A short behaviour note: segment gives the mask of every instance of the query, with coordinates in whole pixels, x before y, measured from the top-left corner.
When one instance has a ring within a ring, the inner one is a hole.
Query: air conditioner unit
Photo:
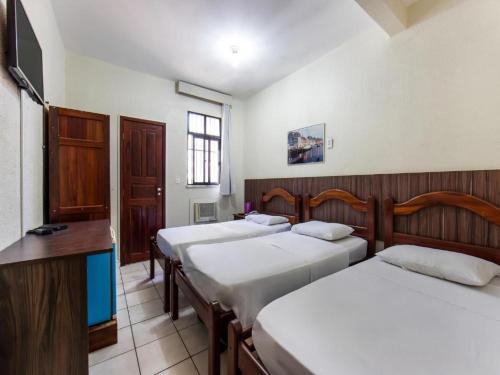
[[[217,221],[217,202],[193,202],[193,210],[194,224],[213,222]]]

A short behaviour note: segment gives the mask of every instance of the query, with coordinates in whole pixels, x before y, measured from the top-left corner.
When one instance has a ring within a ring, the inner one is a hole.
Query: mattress
[[[253,341],[260,357],[272,375],[292,374],[411,375],[440,375],[444,374],[465,375],[491,375],[500,373],[500,278],[496,278],[484,288],[469,287],[407,271],[374,258],[322,279],[277,300],[267,306],[259,313],[253,328]]]
[[[349,265],[351,249],[358,253],[366,241],[357,237],[351,237],[338,241],[327,241],[294,233],[290,231],[261,237],[218,244],[191,246],[184,254],[182,259],[184,271],[196,289],[209,301],[216,300],[220,302],[222,307],[227,310],[232,309],[245,327],[251,326],[258,312],[266,305],[275,299],[325,276],[345,268]]]
[[[181,254],[190,246],[196,244],[218,243],[256,237],[290,230],[291,224],[287,223],[268,226],[244,220],[236,220],[226,222],[186,226],[163,229],[157,232],[157,244],[163,254],[169,257],[181,257]]]

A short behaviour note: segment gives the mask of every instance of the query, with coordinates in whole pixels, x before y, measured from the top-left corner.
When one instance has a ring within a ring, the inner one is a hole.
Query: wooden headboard
[[[307,195],[304,199],[304,221],[308,221],[312,220],[312,209],[318,207],[324,203],[331,200],[337,200],[342,201],[347,204],[353,209],[359,212],[366,214],[366,226],[360,226],[350,225],[354,230],[353,235],[354,235],[364,238],[368,241],[367,257],[369,258],[375,255],[375,238],[376,226],[375,222],[376,212],[376,202],[375,198],[371,196],[365,201],[361,200],[349,192],[338,189],[329,189],[320,193],[314,197]]]
[[[384,213],[385,217],[384,230],[384,236],[385,248],[397,244],[408,244],[417,245],[452,251],[466,254],[478,257],[500,264],[500,249],[491,247],[474,245],[468,243],[442,240],[397,232],[394,231],[394,216],[407,216],[415,214],[425,208],[437,206],[446,206],[459,208],[467,210],[477,215],[490,223],[500,226],[500,208],[486,201],[475,196],[463,193],[444,191],[438,191],[419,195],[403,203],[395,204],[392,198],[385,199],[384,204]],[[472,225],[471,221],[467,225]]]
[[[298,195],[293,195],[286,190],[282,188],[275,188],[270,191],[266,193],[262,193],[260,204],[260,212],[271,214],[283,216],[288,218],[291,224],[295,224],[300,221],[301,207],[301,197]],[[289,205],[293,207],[294,214],[292,215],[266,211],[267,204],[276,197],[280,197]]]

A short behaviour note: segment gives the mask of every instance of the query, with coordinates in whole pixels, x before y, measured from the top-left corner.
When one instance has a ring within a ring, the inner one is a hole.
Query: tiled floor
[[[109,347],[94,352],[89,355],[89,374],[94,375],[152,375],[156,374],[167,375],[200,375],[207,374],[207,331],[203,324],[199,322],[194,311],[183,299],[181,294],[179,304],[181,308],[178,321],[173,322],[168,314],[163,313],[163,304],[162,300],[164,287],[162,270],[158,264],[155,268],[156,273],[154,281],[149,279],[149,261],[129,265],[117,269],[117,299],[118,343]],[[222,372],[225,373],[226,354],[222,356]]]

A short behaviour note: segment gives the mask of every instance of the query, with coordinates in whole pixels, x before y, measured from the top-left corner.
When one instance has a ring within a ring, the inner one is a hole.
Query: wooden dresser
[[[46,236],[27,235],[7,248],[0,252],[0,374],[19,375],[43,374],[58,375],[76,375],[88,373],[88,356],[89,340],[87,320],[87,256],[112,251],[112,239],[108,220],[90,221],[69,223],[68,229]]]

